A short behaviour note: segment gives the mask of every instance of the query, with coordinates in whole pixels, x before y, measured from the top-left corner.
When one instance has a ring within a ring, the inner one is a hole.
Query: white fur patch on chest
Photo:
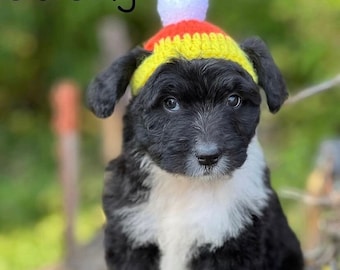
[[[235,171],[232,177],[226,176],[221,179],[206,180],[189,178],[182,176],[177,176],[169,174],[152,165],[152,173],[147,184],[151,186],[151,193],[148,201],[137,206],[121,209],[116,213],[125,218],[123,220],[124,231],[137,247],[148,243],[157,243],[161,252],[160,270],[187,270],[186,266],[192,255],[198,247],[208,244],[213,248],[221,247],[226,239],[238,236],[244,227],[251,222],[251,214],[261,215],[261,210],[265,205],[270,191],[266,188],[263,182],[265,163],[261,149],[255,137],[248,148],[248,158],[241,168]]]

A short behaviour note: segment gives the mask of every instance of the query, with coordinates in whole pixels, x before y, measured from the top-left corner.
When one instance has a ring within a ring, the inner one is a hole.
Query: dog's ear
[[[117,59],[105,70],[104,70],[93,79],[88,88],[87,97],[87,102],[88,106],[95,115],[101,118],[106,118],[112,114],[116,103],[122,97],[126,90],[132,76],[139,64],[151,53],[141,48],[135,48],[127,54]]]
[[[241,47],[245,52],[249,58],[252,62],[258,76],[258,84],[262,87],[265,92],[269,109],[272,113],[276,113],[287,98],[288,94],[285,82],[282,75],[274,61],[265,43],[260,38],[256,37],[246,39],[241,45]]]

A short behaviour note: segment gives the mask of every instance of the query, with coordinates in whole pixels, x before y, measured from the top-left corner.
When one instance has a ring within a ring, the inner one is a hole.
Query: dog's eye
[[[163,102],[163,105],[165,109],[172,112],[177,111],[181,108],[180,107],[178,101],[174,98],[172,97],[168,97],[170,98],[166,98]]]
[[[239,95],[235,94],[233,94],[228,97],[227,102],[228,106],[235,108],[236,108],[240,107],[242,103],[242,99]]]

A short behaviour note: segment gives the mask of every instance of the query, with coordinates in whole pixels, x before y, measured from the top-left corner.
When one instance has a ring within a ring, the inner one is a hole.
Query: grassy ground
[[[0,152],[5,154],[0,156],[0,258],[0,269],[9,270],[36,269],[41,266],[55,262],[62,258],[64,250],[63,243],[64,217],[62,213],[61,189],[57,174],[54,137],[44,117],[17,113],[12,115],[1,128]],[[83,135],[80,150],[82,154],[80,182],[79,184],[81,200],[77,222],[77,237],[80,242],[86,242],[102,225],[104,220],[100,206],[100,198],[102,182],[103,167],[100,163],[100,158],[95,147],[97,140]]]

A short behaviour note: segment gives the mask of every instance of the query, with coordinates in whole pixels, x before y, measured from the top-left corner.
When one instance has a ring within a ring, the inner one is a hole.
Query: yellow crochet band
[[[160,65],[168,62],[175,58],[184,58],[189,60],[196,59],[218,58],[232,61],[237,63],[248,72],[255,82],[257,82],[257,75],[253,67],[246,54],[232,38],[225,34],[221,33],[196,33],[192,35],[186,33],[183,36],[177,35],[173,37],[168,37],[161,39],[154,45],[154,49],[152,54],[144,60],[136,70],[131,81],[132,94],[137,95],[141,87],[143,87],[152,74]]]

